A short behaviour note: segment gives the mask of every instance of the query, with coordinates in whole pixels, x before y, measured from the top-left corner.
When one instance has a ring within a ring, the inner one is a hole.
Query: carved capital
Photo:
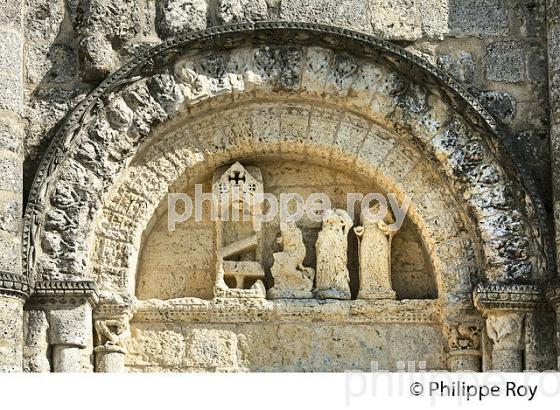
[[[96,331],[96,352],[102,351],[119,352],[126,353],[125,344],[126,340],[130,337],[130,329],[129,322],[132,316],[132,309],[131,305],[118,297],[109,298],[103,297],[93,314],[95,333]]]
[[[98,341],[96,349],[95,347],[96,352],[103,349],[106,350],[121,352],[126,354],[125,342],[130,336],[130,329],[128,317],[119,317],[121,318],[107,319],[98,319],[94,321],[94,324]]]
[[[495,350],[522,350],[523,348],[522,344],[524,325],[524,313],[510,312],[512,313],[498,313],[489,315],[486,321],[486,328],[487,334],[494,343],[493,348]]]
[[[117,295],[102,295],[102,298],[93,315],[95,332],[95,346],[94,350],[95,354],[96,372],[118,373],[126,371],[125,363],[126,349],[126,343],[130,336],[130,327],[129,323],[132,316],[132,307],[130,301],[125,301]]]
[[[444,328],[445,334],[448,341],[450,352],[455,351],[478,351],[480,348],[481,332],[483,328],[481,323],[474,321],[467,321],[469,322],[450,323],[446,324]]]
[[[557,312],[560,310],[560,285],[557,285],[550,289],[549,289],[546,295],[547,298]]]

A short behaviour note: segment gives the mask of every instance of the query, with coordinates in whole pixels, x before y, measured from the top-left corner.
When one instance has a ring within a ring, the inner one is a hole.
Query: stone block
[[[0,230],[6,232],[15,236],[19,235],[21,222],[22,208],[22,198],[21,194],[18,194],[0,191]]]
[[[21,154],[24,134],[24,128],[20,121],[13,116],[11,116],[6,113],[0,113],[0,150],[6,150],[16,154]]]
[[[366,1],[344,0],[294,0],[290,1],[283,1],[280,5],[280,17],[282,20],[303,21],[315,22],[340,26],[358,31],[367,32],[371,32],[372,25],[368,17],[368,6]]]
[[[447,1],[419,0],[421,27],[423,36],[430,38],[436,38],[441,39],[449,33],[449,26],[448,22],[449,16],[449,5]]]
[[[87,87],[76,87],[71,90],[67,90],[60,88],[38,89],[33,94],[28,96],[29,101],[26,110],[26,116],[29,121],[24,147],[25,155],[34,160],[40,156],[40,146],[46,142],[51,136],[57,123],[91,90]],[[36,160],[34,163],[30,164],[33,169],[39,164]]]
[[[83,10],[81,16],[79,15],[80,7],[77,7],[79,24],[77,30],[86,35],[91,34],[104,34],[107,38],[124,40],[129,39],[139,34],[141,26],[139,2],[135,0],[87,0],[83,2],[81,10]]]
[[[21,259],[20,255],[21,251],[21,246],[19,238],[13,236],[2,232],[0,232],[0,271],[17,274],[21,273]]]
[[[22,37],[18,34],[11,32],[0,32],[0,108],[8,109],[21,114],[23,110],[23,104],[22,61],[23,57],[22,48]]]
[[[22,29],[22,0],[0,0],[0,9],[2,12],[0,15],[0,27],[7,28],[13,28],[19,31]]]
[[[0,190],[15,192],[22,192],[22,185],[23,181],[22,172],[22,165],[21,158],[17,155],[8,151],[0,151]]]
[[[541,37],[546,35],[546,5],[544,0],[514,0],[512,6],[512,34],[525,37]]]
[[[547,62],[545,50],[540,46],[536,45],[529,48],[527,52],[527,77],[529,81],[534,82],[542,82],[546,81],[547,77]]]
[[[179,326],[168,326],[157,324],[153,326],[148,326],[142,323],[131,324],[131,329],[135,337],[128,342],[127,349],[128,353],[126,359],[128,365],[139,365],[154,364],[172,367],[180,366],[185,356],[186,344],[185,336]]]
[[[23,329],[23,301],[18,299],[6,297],[0,297],[0,329],[3,329],[0,333],[0,373],[9,372],[18,372],[22,371]]]
[[[480,102],[487,110],[491,114],[496,118],[506,123],[511,123],[516,112],[516,108],[517,104],[515,99],[508,93],[500,91],[481,91],[471,88],[469,90]]]
[[[155,26],[157,17],[157,4],[160,2],[156,0],[145,0],[144,5],[143,17],[142,34],[146,37],[157,37]]]
[[[54,307],[48,311],[48,319],[50,327],[49,336],[49,343],[52,345],[66,345],[85,348],[92,344],[92,315],[91,306],[85,302],[79,305],[72,305],[64,306],[64,308]]]
[[[507,35],[509,30],[508,12],[505,0],[449,0],[449,30],[451,35],[461,37],[474,36],[478,37],[501,36]]]
[[[439,55],[437,58],[437,66],[448,74],[461,84],[470,84],[474,81],[476,66],[475,62],[471,53],[466,52],[462,52],[456,56],[449,54]]]
[[[65,33],[63,21],[65,17],[65,8],[63,1],[39,0],[37,1],[28,1],[26,8],[25,22],[26,26],[25,35],[25,73],[26,81],[31,84],[48,83],[62,83],[72,80],[76,72],[76,51],[70,39],[70,33]]]
[[[31,83],[37,84],[42,82],[47,83],[64,83],[72,81],[77,73],[77,53],[73,46],[66,44],[53,44],[44,49],[33,47],[28,52],[27,57],[26,72],[27,80]]]
[[[547,41],[548,45],[548,49],[551,51],[548,56],[549,60],[549,67],[560,67],[560,52],[558,52],[560,49],[560,24],[551,24],[549,27]],[[556,87],[551,87],[554,89]]]
[[[422,28],[421,15],[419,5],[419,0],[370,0],[371,20],[372,33],[382,38],[397,40],[407,40],[411,41],[420,38],[422,34]],[[433,26],[438,19],[437,15],[432,15],[433,19],[431,23]]]
[[[217,5],[216,16],[219,24],[226,24],[245,21],[254,21],[265,20],[268,16],[268,11],[267,2],[264,0],[218,0]]]
[[[164,0],[159,5],[157,24],[157,30],[160,37],[164,39],[188,32],[205,29],[207,25],[208,6],[205,0]]]
[[[525,64],[524,51],[521,43],[514,41],[503,41],[490,44],[486,47],[485,64],[485,75],[487,80],[494,81],[500,81],[512,83],[523,81],[526,77],[525,70]]]
[[[520,150],[527,166],[531,171],[541,194],[547,206],[551,206],[552,200],[552,191],[550,151],[549,139],[547,131],[535,129],[528,129],[520,132],[514,136],[514,144],[521,148]]]

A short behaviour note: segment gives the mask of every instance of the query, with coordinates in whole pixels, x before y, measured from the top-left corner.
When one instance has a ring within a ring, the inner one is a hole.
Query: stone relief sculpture
[[[495,316],[489,316],[486,321],[486,329],[488,335],[494,344],[494,349],[500,350],[509,349],[514,350],[520,348],[523,331],[524,319],[523,315],[515,313]]]
[[[99,346],[106,348],[113,348],[116,350],[122,350],[126,351],[124,342],[130,335],[130,328],[127,320],[117,319],[109,319],[105,320],[95,320],[95,328],[99,341]]]
[[[368,213],[362,213],[361,217],[361,222],[362,226],[355,227],[354,230],[358,238],[359,270],[359,288],[358,299],[394,299],[396,294],[392,289],[391,276],[391,246],[392,238],[396,232],[389,226],[395,222],[392,216],[388,211],[386,217],[381,220],[373,220],[373,218],[379,211],[379,203],[374,207],[370,208]]]
[[[315,273],[314,269],[302,266],[306,253],[306,249],[303,240],[302,232],[293,221],[281,226],[281,235],[277,241],[282,247],[283,251],[274,253],[273,256],[274,261],[271,271],[274,281],[274,286],[267,293],[268,297],[272,299],[283,298],[313,298],[312,290]]]
[[[324,215],[323,220],[322,229],[319,234],[316,244],[317,263],[316,270],[316,282],[315,293],[317,298],[324,299],[350,299],[349,274],[347,266],[348,233],[353,224],[352,220],[346,211],[338,209],[334,210],[327,210]]]
[[[445,327],[445,332],[448,340],[449,348],[453,350],[479,349],[482,328],[480,324],[476,323],[459,323]]]
[[[214,174],[212,189],[214,197],[217,201],[217,216],[215,226],[215,231],[217,258],[216,280],[214,290],[214,297],[233,297],[266,298],[266,291],[262,280],[265,274],[262,265],[262,232],[259,217],[261,204],[256,195],[263,192],[262,174],[257,167],[243,167],[238,161],[229,167],[218,169]],[[248,290],[246,279],[256,280]],[[232,288],[226,283],[226,279],[232,279],[235,283]]]
[[[124,362],[127,351],[125,343],[131,336],[129,321],[129,317],[124,315],[123,316],[103,319],[98,319],[94,321],[94,325],[98,340],[97,345],[94,350],[96,361],[96,370],[100,372],[122,372],[126,369]]]

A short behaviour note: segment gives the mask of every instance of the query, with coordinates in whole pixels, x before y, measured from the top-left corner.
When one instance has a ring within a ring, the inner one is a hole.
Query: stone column
[[[23,107],[23,37],[22,0],[14,0],[3,4],[0,16],[0,330],[0,368],[0,372],[22,371],[23,331],[23,304],[28,292],[26,278],[22,276],[21,261],[22,193],[23,189],[22,166],[23,162],[22,149],[24,126],[22,119]]]
[[[91,350],[93,346],[92,317],[92,307],[87,303],[82,303],[61,307],[57,306],[49,309],[49,320],[50,326],[49,337],[49,341],[52,351],[52,368],[54,372],[86,372],[91,370]]]
[[[556,261],[557,266],[560,266],[560,222],[560,0],[547,0],[547,44],[548,66],[549,107],[550,117],[549,121],[550,139],[552,180],[553,194],[553,203],[555,227]],[[559,307],[560,291],[557,287],[549,293],[549,298],[554,306],[556,313],[557,366],[560,370],[560,334],[559,328],[560,322]]]
[[[491,365],[491,370],[506,372],[520,372],[526,369],[524,358],[525,342],[525,317],[528,312],[544,311],[548,308],[543,293],[539,287],[534,285],[523,285],[501,284],[499,285],[478,285],[474,292],[474,303],[486,319],[486,333],[492,342]]]
[[[23,362],[23,370],[27,372],[42,373],[51,371],[51,364],[49,358],[49,345],[48,341],[49,335],[49,326],[47,316],[45,310],[38,310],[25,306],[25,313],[24,341]]]
[[[560,249],[560,0],[547,0],[547,43],[548,65],[549,107],[550,116],[549,121],[551,160],[552,181],[553,195],[553,203],[556,238],[556,250]],[[556,251],[557,266],[560,266],[560,252]]]
[[[18,372],[22,371],[23,359],[23,306],[28,292],[28,288],[24,279],[19,275],[15,275],[0,271],[0,372]]]
[[[447,322],[444,328],[448,343],[449,350],[448,359],[448,369],[453,372],[469,371],[476,372],[481,372],[481,332],[483,327],[479,321],[471,320],[464,320],[459,322]]]
[[[524,349],[523,342],[524,320],[525,318],[523,313],[512,311],[493,310],[487,312],[486,329],[488,335],[493,342],[492,351],[492,369],[504,372],[522,372],[524,369],[524,362],[523,353]]]
[[[93,372],[93,326],[92,311],[98,301],[97,293],[92,281],[75,281],[71,282],[55,281],[42,281],[35,284],[34,293],[29,305],[30,312],[37,316],[43,310],[48,323],[48,343],[51,350],[51,369],[55,372]]]
[[[557,369],[560,370],[560,286],[557,286],[548,292],[547,296],[553,307],[555,311],[555,320],[556,342],[557,364]]]
[[[117,301],[113,300],[111,301],[103,300],[94,313],[94,319],[96,335],[95,360],[95,371],[107,373],[121,373],[125,372],[126,342],[130,336],[130,330],[129,321],[132,315],[130,307],[121,300]]]

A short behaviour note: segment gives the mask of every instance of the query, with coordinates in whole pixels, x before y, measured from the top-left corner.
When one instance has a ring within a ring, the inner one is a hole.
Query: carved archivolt
[[[198,167],[213,168],[255,151],[286,155],[303,153],[318,160],[352,163],[405,193],[420,187],[424,198],[437,212],[415,206],[416,215],[424,221],[423,234],[444,271],[448,257],[467,250],[476,253],[480,245],[484,261],[477,267],[477,255],[465,255],[462,266],[451,265],[454,276],[462,269],[483,269],[489,281],[525,280],[543,275],[543,230],[528,222],[543,210],[529,179],[522,185],[524,170],[513,166],[508,153],[497,140],[495,124],[475,100],[431,66],[391,44],[361,34],[312,24],[261,23],[210,29],[161,44],[113,74],[68,117],[43,160],[30,195],[24,227],[25,265],[30,281],[40,280],[72,280],[93,275],[92,260],[125,260],[102,274],[117,279],[110,287],[131,289],[124,278],[134,268],[139,232],[148,224],[136,215],[151,215],[169,188]],[[208,107],[227,111],[233,101],[237,107],[253,103],[251,110],[260,110],[256,116],[231,114],[229,130],[216,130]],[[331,140],[325,140],[325,128],[315,133],[310,125],[300,132],[297,121],[275,122],[283,117],[307,115],[307,119],[328,126],[319,107],[324,107],[337,132]],[[457,239],[456,232],[446,232],[446,220],[437,219],[439,211],[452,208],[465,210],[451,226],[472,225],[474,234],[468,229]],[[439,192],[429,192],[434,184],[422,184],[423,170],[430,166],[442,171],[449,184]],[[175,136],[172,150],[157,135]],[[259,126],[259,139],[255,142],[250,131]],[[172,132],[182,121],[186,128],[179,134]],[[293,124],[292,128],[280,129],[281,124]],[[261,118],[259,125],[249,118]],[[150,154],[159,162],[149,162]],[[452,206],[450,198],[460,203]]]

